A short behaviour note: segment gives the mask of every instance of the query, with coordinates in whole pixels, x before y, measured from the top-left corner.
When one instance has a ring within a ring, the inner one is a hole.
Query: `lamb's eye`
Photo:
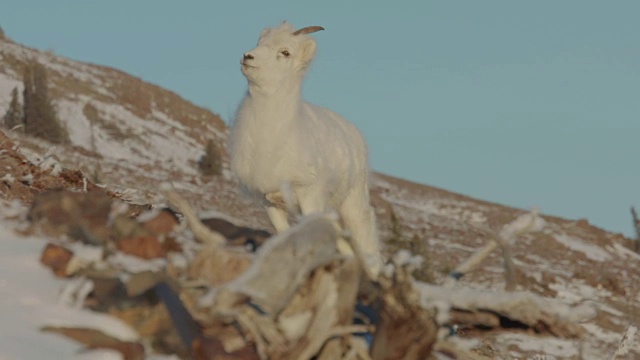
[[[290,57],[291,54],[290,53],[288,50],[285,50],[281,51],[281,54],[286,57]]]

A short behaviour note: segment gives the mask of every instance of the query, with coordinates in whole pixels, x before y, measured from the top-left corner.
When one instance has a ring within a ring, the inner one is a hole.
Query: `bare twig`
[[[515,269],[515,265],[512,258],[510,248],[510,243],[499,234],[497,234],[494,238],[500,247],[502,251],[503,263],[505,271],[505,290],[512,291],[510,290],[515,290],[516,286]]]
[[[211,230],[203,224],[185,199],[178,194],[169,186],[163,185],[162,189],[165,196],[172,204],[178,208],[180,212],[184,215],[196,239],[203,243],[216,246],[221,246],[226,242],[225,238],[220,234]]]
[[[633,249],[637,252],[640,252],[640,220],[638,216],[634,207],[631,207],[631,212],[633,220],[633,224],[635,229],[636,234],[635,245],[635,249]]]

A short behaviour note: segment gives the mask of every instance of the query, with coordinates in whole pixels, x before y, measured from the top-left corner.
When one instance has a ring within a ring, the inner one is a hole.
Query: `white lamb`
[[[231,130],[231,168],[248,189],[267,195],[267,199],[272,199],[275,194],[292,194],[294,203],[304,215],[335,210],[340,214],[344,227],[349,231],[360,251],[366,258],[366,269],[370,276],[377,277],[381,264],[375,219],[369,203],[367,150],[365,141],[355,126],[331,110],[305,102],[301,98],[301,89],[304,76],[315,54],[316,41],[306,34],[325,29],[317,26],[308,27],[295,31],[290,24],[283,22],[279,27],[262,30],[257,47],[245,53],[241,61],[241,69],[248,81],[248,91],[239,108]],[[288,227],[287,212],[274,204],[266,208],[271,221],[279,233]]]

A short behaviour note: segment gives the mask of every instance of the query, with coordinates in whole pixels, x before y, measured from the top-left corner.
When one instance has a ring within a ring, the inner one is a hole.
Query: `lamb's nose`
[[[254,58],[254,56],[253,55],[249,53],[245,53],[244,55],[243,53],[243,59],[246,60],[253,60]]]

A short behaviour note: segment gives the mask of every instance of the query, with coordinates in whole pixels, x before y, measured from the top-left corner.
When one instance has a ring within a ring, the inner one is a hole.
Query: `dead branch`
[[[239,329],[244,347],[254,346],[261,359],[400,359],[409,360],[426,358],[436,351],[463,359],[483,359],[482,357],[456,348],[444,339],[438,339],[439,327],[446,324],[495,328],[503,326],[503,322],[518,323],[535,331],[566,337],[578,337],[581,333],[581,328],[573,324],[570,309],[564,305],[524,292],[500,293],[429,285],[416,282],[411,274],[414,261],[409,254],[393,257],[394,264],[381,275],[374,291],[379,299],[379,317],[369,355],[363,340],[353,336],[353,332],[367,332],[370,328],[351,325],[357,295],[362,279],[363,268],[356,249],[355,256],[342,257],[337,249],[340,231],[337,221],[329,216],[318,214],[305,217],[296,225],[267,241],[255,257],[247,270],[234,280],[213,290],[200,302],[200,310],[213,322],[233,324]],[[540,220],[534,211],[519,218],[504,226],[499,233],[491,232],[493,240],[456,269],[462,273],[474,270],[496,247],[502,247],[508,272],[510,258],[508,246],[519,235],[540,228]],[[208,331],[208,336],[216,338],[216,331]]]
[[[169,186],[162,186],[163,193],[167,199],[171,203],[184,215],[195,238],[202,243],[215,246],[222,246],[226,241],[224,237],[220,234],[212,231],[202,223],[196,214],[185,199],[178,194]]]
[[[410,273],[411,269],[406,266],[400,266],[388,277],[384,276],[379,280],[382,292],[382,308],[380,312],[380,320],[377,326],[371,350],[371,355],[373,360],[392,359],[424,359],[430,354],[437,337],[438,327],[433,315],[428,309],[420,304],[420,296]]]
[[[300,223],[268,241],[261,249],[251,265],[240,277],[215,291],[208,310],[210,316],[234,319],[253,341],[261,357],[272,359],[307,359],[317,356],[329,340],[349,336],[352,331],[363,331],[362,327],[351,327],[352,315],[362,271],[357,261],[352,257],[340,260],[337,252],[336,243],[339,230],[335,221],[326,216],[318,214],[304,218]],[[335,348],[341,358],[349,341]]]
[[[451,289],[425,284],[420,284],[421,301],[424,306],[437,303],[445,303],[450,305],[452,314],[451,319],[461,319],[476,325],[488,325],[495,324],[495,319],[491,319],[491,315],[508,320],[512,322],[521,324],[538,332],[547,332],[556,336],[571,338],[579,337],[582,333],[582,328],[574,323],[576,318],[585,317],[591,314],[583,313],[579,310],[572,309],[562,303],[546,299],[529,292],[511,292],[507,293],[483,290],[456,288]]]
[[[460,326],[473,327],[498,328],[500,325],[500,317],[495,313],[480,311],[469,311],[458,309],[451,309],[449,313],[449,322]]]
[[[477,229],[489,236],[491,240],[473,254],[465,261],[456,267],[445,280],[443,286],[449,288],[455,285],[460,278],[478,268],[498,246],[501,248],[505,273],[506,289],[511,290],[515,289],[515,268],[510,251],[510,245],[513,244],[518,237],[530,232],[539,231],[544,225],[544,221],[539,217],[537,207],[529,212],[504,225],[499,232],[497,232],[484,226],[472,225]]]
[[[271,317],[277,316],[287,305],[298,288],[307,280],[310,273],[317,268],[328,264],[336,259],[336,248],[337,228],[335,223],[323,215],[313,215],[305,218],[302,222],[283,233],[270,239],[262,248],[248,270],[237,279],[225,286],[223,290],[230,295],[218,296],[215,307],[221,309],[232,307],[237,295],[249,297],[254,304]]]

